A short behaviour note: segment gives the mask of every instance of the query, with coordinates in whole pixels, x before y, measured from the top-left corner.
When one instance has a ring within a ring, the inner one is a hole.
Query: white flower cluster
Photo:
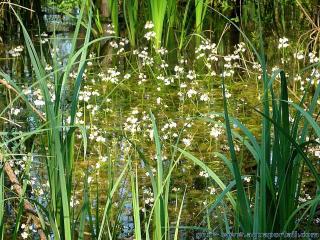
[[[119,55],[125,51],[125,46],[128,45],[129,41],[127,38],[121,38],[119,42],[115,41],[111,41],[109,44],[112,48],[117,50],[116,54]]]
[[[212,187],[209,186],[208,189],[208,193],[209,191],[210,195],[215,195],[216,193],[216,188]]]
[[[114,35],[115,33],[114,27],[113,24],[108,24],[106,28],[106,33],[110,35]]]
[[[11,114],[15,116],[19,115],[23,109],[21,108],[11,108],[10,111]]]
[[[148,30],[149,30],[149,31],[145,33],[144,37],[149,41],[155,38],[156,34],[153,30],[154,26],[155,25],[151,22],[153,21],[147,21],[144,28]]]
[[[197,76],[194,70],[189,70],[187,75],[186,76],[189,80],[193,80],[196,79]]]
[[[167,54],[168,52],[168,50],[166,48],[162,47],[158,48],[160,49],[155,49],[155,50],[158,54],[162,55],[162,56]]]
[[[40,43],[43,44],[49,42],[48,35],[47,33],[43,32],[42,34],[41,32],[40,39]]]
[[[33,91],[29,88],[27,88],[23,90],[23,92],[28,98],[32,99],[33,104],[37,107],[41,107],[45,105],[45,102],[42,93],[40,89],[37,89]],[[51,95],[52,93],[52,98],[54,98],[54,92],[50,91]]]
[[[319,62],[319,58],[316,54],[315,52],[310,52],[308,55],[310,64],[311,63],[315,63]]]
[[[218,138],[223,132],[223,131],[222,127],[217,124],[215,124],[213,128],[212,126],[210,133],[210,136],[214,138]]]
[[[240,42],[240,43],[236,45],[235,49],[234,54],[243,53],[246,51],[246,44],[244,42]]]
[[[119,78],[118,78],[120,74],[120,73],[117,69],[116,67],[112,68],[108,68],[106,74],[101,72],[97,75],[101,78],[102,81],[110,82],[116,84],[119,82]]]
[[[141,73],[139,73],[138,80],[139,78],[138,85],[142,85],[140,84],[147,82],[147,76],[145,74]]]
[[[161,74],[157,77],[157,81],[158,80],[162,81],[165,85],[169,85],[174,83],[174,79],[171,77],[165,77]]]
[[[304,52],[300,50],[301,51],[299,51],[295,53],[294,54],[294,58],[298,59],[299,60],[303,60],[304,58]]]
[[[154,64],[154,60],[152,56],[149,55],[148,51],[148,47],[145,47],[140,51],[137,50],[133,51],[133,54],[137,55],[139,59],[140,60],[141,60],[143,66],[152,66]]]
[[[199,59],[205,57],[207,61],[211,62],[215,62],[218,61],[217,50],[217,46],[215,43],[211,43],[210,40],[203,40],[199,46],[196,50],[195,52],[196,54],[196,59]]]
[[[135,108],[133,108],[133,109],[130,116],[128,117],[127,118],[125,123],[124,124],[124,130],[130,132],[131,134],[135,134],[136,132],[140,132],[141,130],[140,122],[138,118],[139,111]]]
[[[279,39],[278,49],[287,48],[289,45],[288,40],[289,42],[288,38],[284,37],[283,37]]]
[[[189,138],[183,138],[182,141],[185,146],[188,147],[191,145],[192,140]]]
[[[84,86],[84,90],[81,90],[79,93],[79,101],[89,102],[90,98],[96,96],[100,96],[100,92],[99,94],[98,90],[91,90],[93,89],[89,86]]]
[[[175,130],[177,129],[178,124],[174,121],[172,119],[168,119],[168,122],[164,124],[162,128],[160,129],[162,133],[162,140],[166,140],[171,138],[169,137],[175,138],[179,137]],[[152,134],[153,136],[153,132],[152,130]]]
[[[21,54],[22,51],[23,53],[24,47],[21,45],[20,45],[16,47],[11,49],[8,53],[13,57],[19,57]]]
[[[37,232],[36,228],[32,225],[28,226],[27,225],[23,223],[20,227],[23,231],[21,234],[22,239],[28,239],[30,234],[30,230],[32,233],[36,233]]]
[[[85,123],[83,119],[82,120],[83,114],[82,112],[77,112],[76,115],[75,120],[75,124],[79,124],[84,125]],[[68,124],[71,124],[71,118],[69,115],[66,120],[67,125]]]
[[[74,195],[72,197],[71,195],[70,203],[70,207],[74,207],[79,205],[80,203],[81,202],[77,199],[76,198]]]
[[[97,142],[98,143],[104,143],[106,142],[106,138],[103,136],[105,135],[103,130],[101,129],[97,129],[99,128],[98,127],[94,126],[94,125],[90,127],[90,130],[89,139]]]
[[[245,175],[244,180],[246,183],[250,183],[251,179],[251,177],[250,176],[246,176]]]
[[[199,176],[201,176],[207,178],[209,177],[209,174],[205,171],[200,171]]]
[[[154,200],[154,195],[151,189],[149,188],[147,188],[143,187],[143,193],[144,203],[149,206],[153,206]]]

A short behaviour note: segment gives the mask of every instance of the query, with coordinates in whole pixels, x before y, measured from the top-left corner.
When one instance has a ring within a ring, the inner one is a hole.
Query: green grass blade
[[[4,239],[4,233],[5,229],[4,220],[4,200],[5,202],[4,195],[4,174],[3,164],[4,159],[2,159],[1,150],[0,153],[0,160],[2,167],[1,165],[0,172],[0,238],[1,240]]]
[[[131,174],[131,183],[132,201],[133,210],[134,226],[134,235],[136,240],[140,240],[142,239],[141,228],[140,214],[139,201],[139,191],[138,178],[137,167],[136,165],[135,174]]]
[[[226,102],[224,79],[222,80],[223,96],[224,109],[225,115],[226,129],[229,147],[230,147],[230,152],[232,161],[233,169],[235,177],[237,189],[237,212],[239,213],[240,217],[239,221],[243,228],[244,233],[245,232],[250,232],[252,229],[252,220],[251,213],[247,197],[244,188],[237,160],[232,136],[230,123],[228,114],[227,101]]]
[[[174,240],[178,240],[179,228],[181,216],[184,202],[185,197],[186,193],[186,189],[188,188],[185,188],[185,189],[182,200],[178,215],[176,223],[174,236]]]
[[[100,230],[98,236],[98,240],[101,240],[103,235],[104,229],[104,227],[106,223],[108,210],[109,209],[111,200],[113,196],[117,190],[124,176],[127,171],[129,164],[129,162],[127,162],[127,163],[124,167],[121,173],[117,178],[116,181],[113,186],[108,197],[108,199],[105,205],[104,210],[103,217],[100,226]]]

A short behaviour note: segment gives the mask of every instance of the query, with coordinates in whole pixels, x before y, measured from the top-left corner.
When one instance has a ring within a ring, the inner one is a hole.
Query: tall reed
[[[260,54],[254,47],[246,35],[234,24],[254,51],[262,69],[263,88],[260,90],[263,95],[262,102],[262,110],[255,109],[261,116],[262,130],[260,143],[248,129],[237,120],[229,117],[227,102],[225,95],[224,79],[222,78],[224,111],[220,116],[224,116],[226,131],[229,145],[232,166],[231,170],[235,178],[236,194],[236,204],[231,204],[234,208],[235,228],[239,227],[239,231],[247,233],[290,232],[298,228],[300,217],[298,213],[304,211],[303,216],[308,212],[309,225],[315,214],[315,206],[319,203],[320,197],[319,192],[314,199],[303,205],[299,205],[298,199],[301,193],[302,181],[306,171],[310,172],[315,181],[318,189],[320,185],[319,173],[305,151],[314,141],[305,141],[310,127],[313,131],[316,139],[320,137],[320,127],[312,117],[320,91],[320,84],[317,87],[307,111],[300,107],[306,104],[304,96],[299,105],[289,102],[287,81],[283,70],[279,70],[268,76],[263,45],[262,31],[260,28]],[[238,126],[248,141],[245,145],[256,161],[257,167],[254,185],[255,189],[254,199],[250,199],[244,188],[239,161],[237,159],[233,142],[234,138],[243,138],[232,130],[230,122]],[[221,203],[226,192],[224,190],[218,197],[211,210]],[[294,124],[290,126],[290,105],[295,112]],[[280,74],[280,92],[276,92],[275,79]],[[190,159],[197,159],[189,153],[179,150]],[[212,9],[228,21],[224,15]],[[251,201],[254,207],[249,207]],[[204,120],[212,122],[209,118]],[[216,178],[212,178],[217,182]]]
[[[132,48],[135,48],[136,44],[136,40],[137,36],[136,36],[138,25],[138,0],[124,0],[123,5],[123,9],[125,20],[126,25],[129,39],[130,44]]]
[[[5,230],[4,225],[4,215],[5,207],[4,201],[5,203],[4,188],[4,165],[3,163],[4,159],[2,159],[2,151],[0,151],[0,159],[1,163],[0,174],[0,238],[1,240],[4,239],[5,232],[3,231]]]
[[[202,34],[202,30],[204,19],[206,15],[207,9],[209,2],[209,0],[195,0],[195,12],[196,12],[195,33],[199,36],[196,36],[196,43],[197,47],[200,43],[200,39],[201,41],[200,35]]]
[[[167,10],[168,0],[164,0],[160,1],[156,0],[149,0],[150,7],[152,19],[154,25],[155,39],[155,46],[156,48],[160,48],[161,46],[163,29],[165,21],[165,18]],[[173,0],[169,0],[171,1]]]
[[[70,208],[70,204],[73,186],[74,154],[74,138],[75,130],[81,127],[75,125],[75,116],[77,112],[78,102],[78,96],[80,89],[84,71],[86,66],[86,59],[90,43],[91,21],[91,6],[89,1],[82,1],[82,5],[72,41],[72,48],[64,70],[60,71],[55,55],[52,60],[55,71],[52,75],[47,75],[44,69],[46,64],[42,55],[39,56],[25,26],[13,6],[10,7],[20,24],[25,41],[26,46],[33,70],[34,76],[34,85],[39,87],[45,102],[45,107],[44,109],[45,117],[40,116],[39,122],[44,121],[44,125],[40,125],[38,129],[27,134],[32,135],[38,132],[44,132],[43,138],[43,142],[47,144],[47,158],[45,164],[49,181],[50,191],[50,196],[48,202],[48,207],[44,218],[39,211],[39,219],[46,219],[50,225],[47,234],[53,234],[55,239],[72,239],[75,231]],[[68,85],[72,85],[70,114],[71,118],[70,126],[63,124],[65,113],[64,106],[65,91]],[[76,43],[86,8],[89,9],[87,28],[83,46],[78,51],[76,48]],[[14,80],[8,75],[1,71],[0,74],[5,80],[15,91],[20,96],[24,99],[27,105],[32,105],[25,96],[22,90],[16,85]],[[51,76],[54,78],[55,93],[56,99],[53,103],[51,100],[51,93],[48,87],[48,82]],[[76,68],[77,77],[75,82],[70,82],[69,73]],[[83,130],[84,140],[84,156],[86,149],[86,140],[85,133]],[[43,226],[46,230],[48,226]]]
[[[119,13],[119,4],[118,0],[111,0],[107,1],[109,5],[108,4],[111,15],[111,18],[114,29],[116,36],[119,36],[119,21],[118,17]]]

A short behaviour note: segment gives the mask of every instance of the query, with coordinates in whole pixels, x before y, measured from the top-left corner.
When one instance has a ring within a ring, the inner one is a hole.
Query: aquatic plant
[[[14,238],[30,238],[36,235],[61,239],[113,239],[131,237],[138,239],[179,239],[199,232],[216,231],[230,233],[286,232],[298,229],[311,230],[320,196],[313,186],[303,187],[307,180],[319,187],[318,170],[314,160],[319,154],[319,129],[317,118],[319,91],[319,59],[313,51],[304,53],[287,34],[276,40],[265,39],[261,29],[259,38],[252,40],[236,25],[225,16],[208,6],[209,1],[185,1],[183,16],[179,14],[177,1],[149,1],[153,9],[134,0],[123,1],[124,16],[129,38],[91,38],[99,36],[92,30],[93,12],[91,1],[82,1],[80,12],[67,56],[59,57],[59,35],[43,33],[31,38],[17,13],[25,41],[24,47],[17,45],[9,46],[8,55],[13,69],[25,60],[24,69],[31,63],[32,83],[22,79],[23,86],[15,74],[2,72],[0,82],[5,92],[7,105],[1,108],[0,119],[8,129],[2,129],[0,146],[3,165],[0,172],[0,228],[2,236],[9,230]],[[203,19],[217,13],[227,24],[221,36],[206,37],[203,30]],[[226,49],[222,48],[229,23],[240,31],[242,41]],[[90,46],[104,39],[110,50],[107,56],[100,55]],[[179,42],[178,59],[170,59],[171,47],[165,48],[172,36]],[[15,213],[13,223],[6,220],[5,206],[11,202]],[[138,12],[149,10],[146,23],[141,24]],[[273,46],[272,57],[265,53],[264,45],[266,40]],[[96,25],[100,34],[104,34],[103,24],[96,14]],[[81,28],[86,32],[81,46],[76,48]],[[191,34],[195,22],[189,21],[190,13],[196,14],[196,34]],[[196,35],[198,42],[195,49],[188,41]],[[17,178],[6,183],[4,172]],[[112,20],[114,27],[121,25],[116,14]],[[20,187],[20,191],[7,189],[7,184]],[[33,171],[45,173],[35,177],[31,176]],[[110,24],[107,30],[108,34],[115,34]],[[19,125],[26,122],[26,130]],[[33,169],[39,163],[41,169]],[[28,204],[30,212],[24,212]],[[143,35],[145,40],[136,40]]]
[[[195,29],[196,34],[199,35],[196,39],[196,44],[198,47],[200,43],[200,39],[199,37],[202,33],[202,29],[204,18],[206,15],[207,8],[209,3],[209,0],[195,0],[195,10],[196,14]]]
[[[126,24],[128,35],[129,40],[132,48],[135,48],[137,35],[136,36],[138,24],[138,1],[136,0],[125,0],[123,3],[123,10]]]
[[[320,199],[317,192],[314,199],[300,206],[300,201],[302,180],[306,172],[310,172],[316,183],[318,190],[320,185],[319,174],[311,160],[304,151],[312,144],[318,144],[318,141],[306,140],[310,127],[315,133],[315,138],[319,138],[320,128],[312,116],[316,106],[320,91],[319,84],[316,89],[311,102],[306,111],[302,108],[308,88],[299,104],[295,104],[289,101],[287,81],[283,70],[278,70],[268,77],[264,51],[262,33],[260,39],[260,54],[243,32],[237,27],[245,39],[252,48],[261,64],[263,85],[262,91],[262,110],[255,109],[262,117],[262,123],[261,142],[259,143],[252,133],[241,123],[235,119],[229,117],[224,79],[222,77],[222,86],[224,98],[224,115],[232,166],[230,169],[235,179],[236,193],[237,193],[236,204],[231,204],[234,208],[235,227],[236,231],[247,233],[290,232],[298,229],[301,217],[297,214],[303,212],[303,217],[309,212],[307,229],[311,222]],[[232,128],[230,122],[239,127],[249,142],[246,146],[256,161],[257,167],[255,181],[252,186],[256,190],[251,198],[246,193],[233,141],[234,137],[239,138]],[[280,74],[280,92],[278,96],[274,89],[275,79]],[[211,211],[222,201],[223,197],[228,191],[224,191],[212,205]],[[289,105],[296,110],[294,119],[290,118]],[[197,158],[183,151],[178,150],[192,160]],[[280,39],[281,48],[284,42]]]
[[[160,48],[162,40],[162,34],[165,21],[165,18],[167,10],[168,0],[166,0],[160,1],[154,0],[150,0],[149,2],[150,6],[150,10],[152,18],[152,21],[154,25],[155,40],[155,44],[156,48]],[[169,0],[169,1],[173,1],[171,0]]]
[[[119,15],[118,11],[119,5],[118,0],[110,0],[108,1],[107,1],[111,15],[111,18],[113,26],[116,36],[119,36],[119,24],[118,15]]]

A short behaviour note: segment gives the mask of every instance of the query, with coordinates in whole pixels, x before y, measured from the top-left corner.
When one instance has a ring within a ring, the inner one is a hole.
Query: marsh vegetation
[[[234,0],[120,0],[89,0],[29,1],[18,0],[0,2],[0,168],[0,239],[172,239],[236,239],[226,234],[311,233],[306,239],[320,239],[320,129],[319,125],[320,63],[320,4],[315,0]],[[242,237],[238,239],[258,239],[248,235]],[[259,235],[260,239],[267,239],[267,235]]]

